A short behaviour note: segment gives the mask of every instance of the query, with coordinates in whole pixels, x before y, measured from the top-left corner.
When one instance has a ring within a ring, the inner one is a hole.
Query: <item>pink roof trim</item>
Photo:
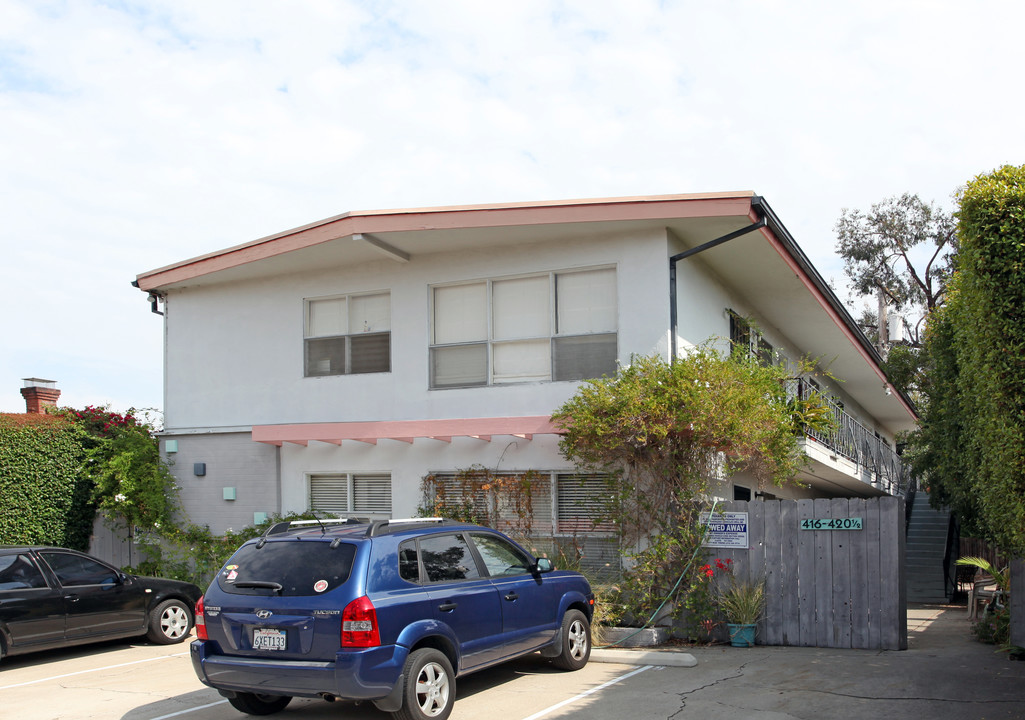
[[[665,219],[671,218],[745,216],[749,214],[753,192],[712,193],[516,203],[393,210],[358,211],[347,213],[253,241],[139,274],[137,278],[138,287],[145,291],[356,234],[361,234],[553,224]]]
[[[536,434],[561,434],[548,416],[527,416],[521,417],[473,418],[434,420],[415,420],[264,425],[252,427],[252,439],[257,442],[279,446],[288,443],[306,446],[311,440],[340,445],[346,440],[374,444],[381,439],[389,439],[412,444],[415,438],[428,438],[450,443],[452,437],[470,437],[488,441],[494,436],[513,436],[530,440]]]
[[[790,268],[835,324],[848,339],[856,352],[862,357],[877,376],[889,389],[913,419],[917,419],[917,415],[914,409],[908,405],[903,395],[897,391],[887,378],[884,372],[867,351],[864,346],[841,319],[837,310],[814,284],[773,232],[763,227],[760,231],[780,257]]]

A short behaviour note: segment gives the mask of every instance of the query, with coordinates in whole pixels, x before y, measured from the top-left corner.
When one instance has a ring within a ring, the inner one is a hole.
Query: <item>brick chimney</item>
[[[34,378],[23,378],[24,386],[20,391],[26,402],[26,412],[32,414],[40,414],[45,413],[47,408],[54,408],[62,392],[56,388],[56,381]]]

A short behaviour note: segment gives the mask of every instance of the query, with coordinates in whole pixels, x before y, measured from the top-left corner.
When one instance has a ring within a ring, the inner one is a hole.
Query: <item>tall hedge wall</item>
[[[962,193],[959,213],[960,255],[946,314],[952,328],[960,418],[959,438],[953,452],[959,453],[962,477],[957,480],[968,487],[983,533],[1007,552],[1025,556],[1025,167],[1004,166],[992,173],[975,178]]]
[[[51,416],[0,414],[0,544],[45,544],[88,550],[95,509],[91,500],[92,482],[84,468],[85,459],[81,428],[63,418]]]

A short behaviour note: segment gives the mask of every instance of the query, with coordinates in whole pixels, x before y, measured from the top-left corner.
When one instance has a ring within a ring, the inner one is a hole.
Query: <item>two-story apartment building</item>
[[[834,398],[840,431],[804,441],[811,462],[794,487],[763,489],[778,497],[867,496],[897,493],[904,474],[894,448],[894,436],[917,420],[911,403],[887,381],[875,351],[763,199],[751,193],[705,194],[352,212],[138,275],[136,281],[165,325],[165,429],[161,443],[178,479],[189,518],[218,532],[252,523],[268,514],[317,509],[360,515],[405,517],[416,514],[423,478],[480,466],[506,472],[536,471],[550,476],[550,498],[534,499],[535,510],[547,514],[556,533],[569,524],[583,490],[558,450],[558,434],[548,418],[588,378],[611,374],[637,354],[670,356],[713,338],[748,342],[770,362],[814,356],[839,381],[819,380],[819,388]],[[747,499],[761,490],[742,475],[724,481],[716,491],[728,499]],[[803,392],[809,381],[795,377],[794,392]]]

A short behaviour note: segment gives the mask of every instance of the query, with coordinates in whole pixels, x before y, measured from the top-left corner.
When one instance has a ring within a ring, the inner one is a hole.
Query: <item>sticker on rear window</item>
[[[234,581],[238,576],[238,574],[236,570],[232,570],[227,574],[226,579],[229,583],[230,582]]]
[[[327,580],[318,580],[314,585],[314,590],[319,593],[321,593],[327,590],[329,584]]]

